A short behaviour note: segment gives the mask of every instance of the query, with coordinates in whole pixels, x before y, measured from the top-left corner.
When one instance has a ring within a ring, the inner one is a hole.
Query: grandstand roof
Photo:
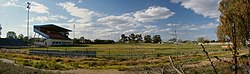
[[[69,33],[68,32],[72,31],[55,25],[53,24],[46,24],[44,25],[34,25],[34,32],[35,32],[44,37],[48,39],[58,39],[69,40],[70,38],[68,36]]]
[[[71,32],[71,30],[66,29],[59,26],[57,26],[53,24],[47,24],[43,25],[34,25],[34,28],[38,29],[38,28],[42,29],[51,30],[59,32]]]

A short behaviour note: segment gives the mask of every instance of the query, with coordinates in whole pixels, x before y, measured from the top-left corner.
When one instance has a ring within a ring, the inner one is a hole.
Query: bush
[[[113,40],[104,40],[96,39],[95,41],[94,39],[94,44],[111,44],[116,42]]]
[[[23,60],[22,63],[22,65],[27,66],[32,66],[33,62],[30,60]]]
[[[46,62],[35,62],[37,63],[33,63],[33,67],[41,69],[45,69],[48,68],[46,64]]]

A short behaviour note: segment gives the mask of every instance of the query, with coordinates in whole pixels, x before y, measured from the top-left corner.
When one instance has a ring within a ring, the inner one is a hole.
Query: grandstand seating
[[[34,30],[35,29],[37,30],[35,32],[41,35],[45,34],[47,35],[43,37],[46,37],[48,39],[57,39],[66,40],[70,40],[70,39],[67,35],[69,31],[70,31],[72,30],[68,30],[52,24],[48,24],[50,25],[44,25],[34,26]]]

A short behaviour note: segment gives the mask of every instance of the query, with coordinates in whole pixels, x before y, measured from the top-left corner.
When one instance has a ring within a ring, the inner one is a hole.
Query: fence
[[[168,56],[185,55],[195,54],[202,53],[203,53],[203,51],[199,51],[185,52],[177,52],[179,51],[173,52],[156,52],[156,50],[154,49],[145,49],[123,50],[118,50],[102,49],[101,50],[99,49],[97,50],[93,49],[77,50],[79,51],[73,50],[68,51],[68,49],[65,49],[64,51],[61,49],[52,49],[54,50],[49,49],[45,50],[41,50],[31,49],[30,51],[29,49],[29,54],[36,55],[41,55],[39,54],[53,56],[57,56],[62,57],[60,56],[71,57],[89,57],[106,58],[142,58],[153,57]],[[217,52],[222,50],[208,50],[208,52]],[[141,51],[143,51],[148,51],[145,53]],[[150,50],[152,51],[149,51]]]

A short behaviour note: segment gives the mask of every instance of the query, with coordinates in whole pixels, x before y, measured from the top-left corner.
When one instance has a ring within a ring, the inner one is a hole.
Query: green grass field
[[[115,69],[122,70],[137,67],[154,66],[169,65],[169,61],[168,56],[172,56],[176,63],[179,64],[183,63],[181,64],[189,65],[198,64],[203,61],[206,61],[207,59],[200,45],[196,44],[181,44],[177,45],[173,44],[147,44],[144,43],[140,44],[85,44],[76,46],[72,46],[54,47],[42,48],[16,49],[13,51],[17,51],[21,50],[28,51],[29,49],[42,50],[49,50],[72,51],[97,51],[97,57],[95,58],[79,57],[54,57],[43,55],[36,55],[20,54],[6,53],[2,53],[0,54],[0,58],[6,58],[10,59],[15,60],[17,64],[23,65],[26,66],[30,66],[41,69],[62,70],[76,69],[80,68],[81,69]],[[221,48],[221,45],[204,45],[206,49],[209,53],[210,57],[213,58],[213,56],[217,56],[221,58],[232,58],[231,51],[226,51],[225,49]],[[243,55],[248,53],[248,50],[239,50],[239,54]],[[210,66],[208,62],[207,65],[205,63],[205,66]],[[119,55],[127,55],[125,56],[117,56]]]

